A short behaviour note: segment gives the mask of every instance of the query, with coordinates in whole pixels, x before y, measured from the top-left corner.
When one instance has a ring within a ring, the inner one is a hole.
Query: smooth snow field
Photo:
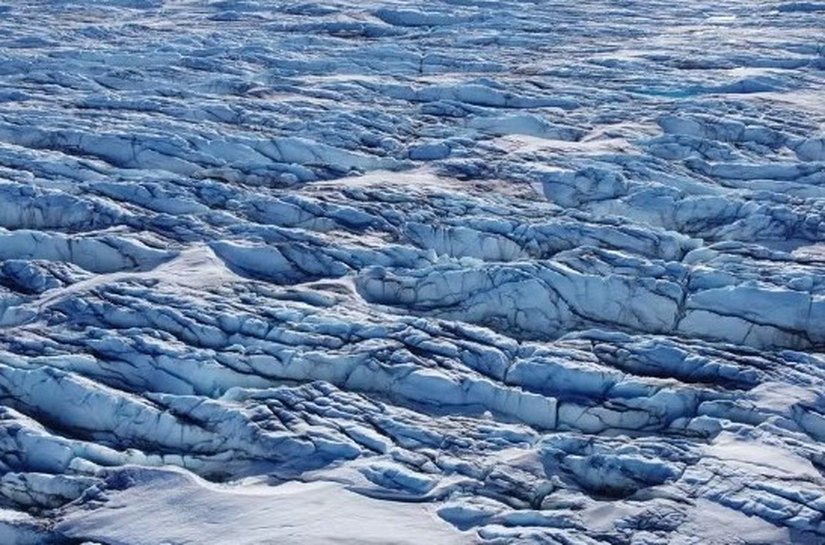
[[[825,0],[406,0],[0,0],[0,545],[825,545]]]

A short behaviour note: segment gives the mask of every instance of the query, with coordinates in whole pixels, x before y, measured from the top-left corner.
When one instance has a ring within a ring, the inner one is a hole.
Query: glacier
[[[0,0],[0,543],[12,545],[325,544],[748,545],[825,544],[825,2],[715,2],[511,0],[58,0]]]

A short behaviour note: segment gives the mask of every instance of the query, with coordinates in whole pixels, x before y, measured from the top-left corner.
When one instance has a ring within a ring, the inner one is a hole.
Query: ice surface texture
[[[113,545],[307,543],[650,545],[821,544],[825,542],[825,7],[822,2],[747,2],[442,0],[401,2],[225,0],[0,0],[0,542]]]

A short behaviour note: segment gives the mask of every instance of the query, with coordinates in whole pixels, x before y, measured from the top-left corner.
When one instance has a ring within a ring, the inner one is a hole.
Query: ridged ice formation
[[[825,539],[825,2],[421,0],[399,2],[224,0],[0,0],[0,189],[0,542],[76,544],[444,543],[604,545],[823,544]]]

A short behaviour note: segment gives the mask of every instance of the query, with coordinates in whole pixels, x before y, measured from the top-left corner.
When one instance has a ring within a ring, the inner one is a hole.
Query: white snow
[[[154,545],[162,543],[208,543],[216,545],[258,545],[264,543],[303,545],[307,543],[360,543],[374,545],[413,545],[417,544],[452,545],[474,543],[474,538],[458,531],[442,520],[426,505],[375,500],[351,492],[333,483],[289,483],[270,487],[263,483],[229,487],[213,485],[178,471],[166,469],[126,472],[124,478],[132,480],[127,490],[107,494],[105,507],[92,512],[75,511],[63,518],[57,528],[67,536],[82,540],[97,541],[119,545]]]

